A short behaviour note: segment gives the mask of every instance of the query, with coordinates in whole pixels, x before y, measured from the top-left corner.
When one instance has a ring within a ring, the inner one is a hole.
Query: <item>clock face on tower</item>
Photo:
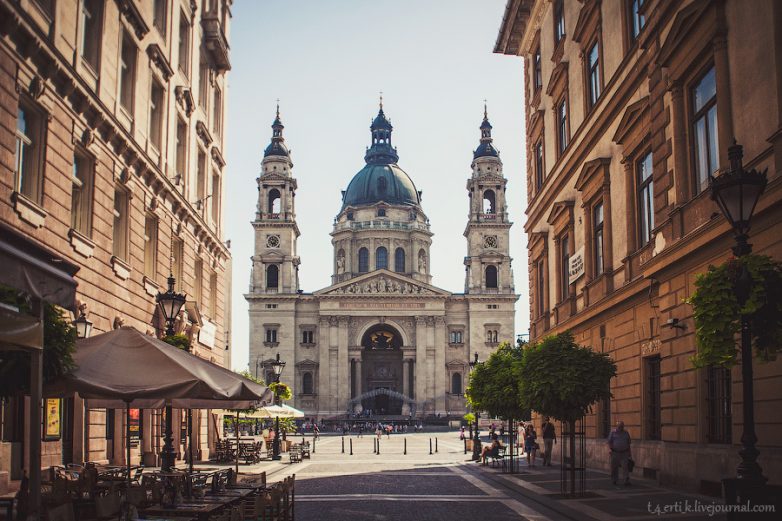
[[[272,248],[278,248],[280,245],[280,239],[279,235],[268,235],[266,243],[267,247]]]
[[[497,248],[498,245],[497,236],[492,235],[490,236],[485,236],[484,241],[484,247],[487,248]]]

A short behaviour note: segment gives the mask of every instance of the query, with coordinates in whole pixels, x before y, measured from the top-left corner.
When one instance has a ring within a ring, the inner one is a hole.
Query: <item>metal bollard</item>
[[[377,443],[377,455],[380,455],[380,441],[378,438]]]
[[[373,441],[373,453],[377,454],[377,438],[374,438]]]
[[[352,457],[353,453],[353,442],[352,438],[348,441],[350,441],[350,454]]]
[[[439,438],[435,437],[435,451],[436,453],[439,452],[438,447],[438,439]]]
[[[407,453],[407,440],[408,439],[404,438],[404,450],[403,455],[406,455]]]
[[[430,451],[429,454],[431,455],[433,454],[432,449],[432,438],[429,438],[429,447]]]
[[[341,442],[341,453],[345,454],[345,448],[344,437],[342,437]]]
[[[316,451],[316,439],[318,438],[313,437],[312,446],[312,453],[314,454]]]

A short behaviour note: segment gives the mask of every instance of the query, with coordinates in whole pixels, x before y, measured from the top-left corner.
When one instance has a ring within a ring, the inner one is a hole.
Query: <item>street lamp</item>
[[[93,323],[87,319],[85,311],[81,311],[79,317],[74,320],[72,324],[76,330],[77,338],[83,339],[84,338],[89,338],[91,334]]]
[[[733,228],[736,244],[732,249],[737,258],[750,254],[753,247],[747,241],[751,218],[757,203],[767,183],[766,171],[760,172],[754,169],[746,171],[742,164],[743,148],[735,142],[728,149],[730,170],[715,177],[710,176],[709,183],[711,196]],[[757,461],[759,453],[755,446],[757,439],[755,432],[752,354],[749,316],[741,314],[741,352],[743,403],[743,430],[741,439],[742,447],[739,453],[741,460],[737,468],[738,485],[744,485],[753,488],[761,486],[767,481]],[[751,278],[745,264],[737,280],[735,289],[739,304],[743,309],[751,290]]]
[[[475,424],[473,442],[473,453],[472,460],[476,461],[480,460],[480,451],[481,453],[478,423],[479,410],[472,410],[473,414],[475,418]],[[474,360],[469,362],[469,368],[471,375],[479,363],[477,351],[474,355]]]
[[[275,419],[275,435],[273,441],[273,460],[281,460],[280,451],[280,436],[279,413]],[[279,383],[281,374],[286,364],[285,362],[280,360],[280,356],[278,352],[275,361],[270,363],[274,373],[276,383]],[[275,405],[280,405],[279,395],[275,391]]]
[[[174,335],[174,322],[181,309],[185,303],[186,299],[185,295],[180,293],[175,293],[175,279],[171,273],[167,279],[168,285],[168,290],[164,293],[158,293],[156,300],[160,308],[166,323],[166,336],[170,336]],[[161,453],[162,462],[161,467],[164,472],[169,472],[174,468],[175,454],[173,443],[173,430],[172,405],[166,405],[165,410],[165,421],[164,446]]]

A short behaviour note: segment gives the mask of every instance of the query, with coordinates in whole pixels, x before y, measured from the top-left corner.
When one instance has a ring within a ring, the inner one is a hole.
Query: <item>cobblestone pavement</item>
[[[465,455],[462,444],[455,433],[384,435],[380,442],[380,454],[374,454],[373,436],[344,437],[345,453],[342,453],[342,436],[321,436],[310,459],[291,465],[284,453],[282,462],[265,462],[250,467],[242,465],[241,472],[266,470],[269,482],[273,482],[296,473],[296,521],[454,521],[464,519],[483,521],[528,520],[588,520],[625,521],[664,519],[703,520],[725,518],[694,511],[696,503],[708,508],[716,499],[679,493],[637,479],[631,488],[613,487],[605,473],[590,471],[587,475],[587,486],[591,497],[576,500],[559,498],[559,468],[527,468],[524,462],[518,474],[510,475],[496,469],[469,461],[470,454]],[[353,456],[349,455],[351,439],[353,443]],[[433,454],[428,452],[431,437]],[[671,512],[663,513],[668,504]],[[653,512],[658,504],[661,512]]]

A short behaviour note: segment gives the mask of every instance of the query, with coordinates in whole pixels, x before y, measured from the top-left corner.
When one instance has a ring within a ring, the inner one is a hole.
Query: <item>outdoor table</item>
[[[195,502],[189,501],[170,507],[164,507],[161,505],[155,505],[139,509],[139,513],[146,517],[160,517],[165,518],[174,517],[178,518],[183,516],[197,519],[199,521],[207,521],[213,515],[217,513],[225,507],[227,503],[205,502]]]
[[[254,493],[255,488],[241,488],[239,489],[233,489],[225,490],[217,492],[207,492],[205,496],[206,498],[211,497],[229,497],[237,499],[244,498]]]

